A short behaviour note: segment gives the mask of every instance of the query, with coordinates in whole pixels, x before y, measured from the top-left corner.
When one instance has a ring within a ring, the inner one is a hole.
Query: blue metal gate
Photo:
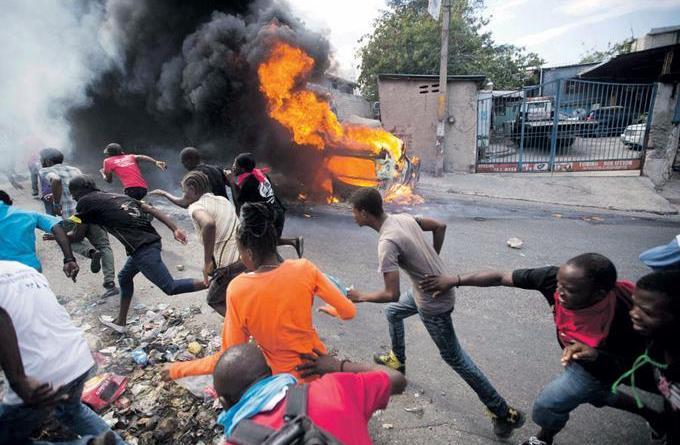
[[[525,88],[520,91],[496,92],[481,91],[478,101],[477,151],[476,172],[527,172],[609,170],[637,170],[642,166],[656,90],[654,84],[629,84],[596,82],[572,79],[555,81]]]

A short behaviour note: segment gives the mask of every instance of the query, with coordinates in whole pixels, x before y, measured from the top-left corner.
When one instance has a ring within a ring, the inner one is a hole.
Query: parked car
[[[598,137],[603,137],[607,136],[620,135],[625,128],[634,122],[638,118],[639,113],[627,110],[622,106],[610,106],[599,108],[591,111],[585,120],[594,123],[593,127],[589,131],[589,136]]]
[[[634,150],[643,150],[645,134],[647,126],[646,119],[646,115],[643,115],[638,121],[638,123],[627,126],[620,137],[623,144],[627,147]]]

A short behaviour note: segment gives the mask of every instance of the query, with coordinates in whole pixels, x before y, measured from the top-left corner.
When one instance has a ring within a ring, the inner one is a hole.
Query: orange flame
[[[415,205],[424,203],[424,198],[414,193],[410,186],[402,184],[395,184],[387,190],[384,197],[384,201],[400,205]]]
[[[347,184],[360,187],[378,186],[384,177],[378,178],[375,158],[389,154],[397,169],[383,174],[396,176],[404,163],[403,142],[392,134],[382,129],[341,123],[333,112],[328,102],[316,93],[305,88],[315,61],[302,50],[283,42],[278,42],[273,47],[269,58],[258,67],[258,74],[260,89],[267,101],[269,115],[291,132],[292,138],[296,144],[310,146],[322,151],[328,147],[346,150],[346,155],[330,153],[325,162],[325,167],[334,177]],[[329,202],[334,199],[332,195],[332,183],[329,179],[321,185],[329,194]],[[353,157],[351,151],[359,153],[369,154],[373,157]]]

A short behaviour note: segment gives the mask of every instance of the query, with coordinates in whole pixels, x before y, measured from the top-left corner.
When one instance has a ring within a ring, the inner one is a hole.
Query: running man
[[[165,161],[160,161],[146,155],[137,155],[124,153],[120,144],[114,143],[110,143],[105,148],[104,153],[106,157],[103,162],[103,168],[99,171],[106,182],[112,183],[114,173],[123,185],[125,194],[135,199],[140,200],[146,196],[148,188],[147,184],[142,175],[139,165],[140,161],[151,163],[164,172],[167,168]]]

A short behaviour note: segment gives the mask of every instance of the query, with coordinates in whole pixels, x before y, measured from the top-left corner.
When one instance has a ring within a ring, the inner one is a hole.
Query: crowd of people
[[[87,260],[93,273],[103,272],[103,299],[119,294],[120,304],[117,318],[100,317],[100,323],[123,336],[139,272],[169,296],[207,289],[207,304],[224,317],[220,351],[196,360],[170,363],[158,370],[165,381],[211,373],[223,411],[215,421],[224,427],[226,444],[266,443],[371,444],[368,422],[375,411],[386,407],[391,395],[402,393],[406,385],[406,349],[404,319],[418,315],[445,363],[467,383],[487,409],[494,435],[505,440],[526,423],[526,414],[503,397],[459,343],[452,318],[457,288],[503,286],[538,291],[551,308],[564,371],[537,394],[530,416],[539,429],[522,444],[551,445],[575,409],[582,404],[612,407],[641,416],[649,425],[651,441],[680,444],[680,238],[642,253],[641,260],[653,270],[635,283],[620,278],[612,261],[598,253],[584,253],[553,267],[449,274],[440,253],[446,237],[446,224],[431,218],[386,213],[378,189],[359,188],[350,199],[355,222],[378,232],[378,264],[385,286],[375,291],[345,288],[303,256],[303,238],[282,238],[286,211],[265,169],[259,169],[252,153],[239,154],[229,170],[202,162],[200,150],[190,146],[180,152],[180,161],[187,171],[181,181],[182,197],[160,189],[149,192],[139,164],[145,162],[165,171],[168,164],[148,156],[126,154],[118,143],[106,145],[101,175],[107,183],[118,177],[124,193],[101,192],[94,178],[65,163],[62,152],[50,147],[39,152],[39,165],[29,164],[35,195],[44,202],[45,214],[16,207],[7,191],[0,191],[0,362],[8,383],[0,409],[0,443],[37,443],[30,437],[50,413],[80,437],[78,444],[121,444],[125,441],[80,400],[84,383],[95,365],[86,342],[50,288],[36,251],[35,228],[45,232],[44,239],[54,239],[63,253],[63,273],[75,282],[80,269],[74,251]],[[374,356],[373,363],[360,363],[331,356],[313,324],[313,303],[318,296],[325,304],[318,311],[345,321],[354,318],[362,303],[384,303],[391,348]],[[161,258],[161,236],[151,222],[155,219],[168,228],[175,240],[186,245],[188,236],[170,217],[148,202],[148,196],[159,196],[187,211],[202,248],[203,274],[195,279],[174,278]],[[123,245],[128,258],[116,276],[109,234]],[[642,390],[660,395],[664,409],[648,405],[638,393]],[[283,259],[277,248],[292,245],[299,259]],[[413,288],[401,293],[400,271],[409,277]]]

